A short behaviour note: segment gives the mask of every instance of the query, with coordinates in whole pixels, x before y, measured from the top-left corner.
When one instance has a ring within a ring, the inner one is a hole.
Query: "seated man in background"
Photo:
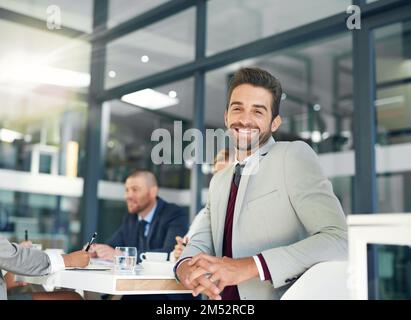
[[[93,244],[89,252],[95,257],[107,260],[114,260],[115,250],[116,246],[136,247],[138,261],[140,261],[140,254],[144,252],[163,252],[168,253],[174,248],[174,240],[177,235],[186,233],[188,228],[188,213],[182,208],[174,204],[166,202],[158,196],[158,185],[154,174],[147,170],[143,170],[132,173],[126,180],[125,185],[125,197],[128,209],[128,213],[125,217],[122,224],[107,244]],[[121,299],[126,300],[146,299],[150,300],[171,299],[184,299],[185,295],[126,295]]]
[[[201,220],[204,216],[204,212],[205,208],[203,208],[194,218],[189,228],[188,233],[184,237],[178,236],[176,238],[176,243],[174,249],[170,254],[170,261],[176,262],[180,257],[182,252],[190,239],[195,232],[196,226],[201,224]],[[225,148],[225,149],[220,150],[217,154],[214,159],[214,167],[213,173],[216,173],[225,168],[231,163],[229,157],[229,149]]]
[[[138,261],[141,253],[149,251],[154,252],[164,252],[169,253],[174,248],[174,240],[177,235],[186,234],[188,227],[188,213],[182,208],[174,204],[166,202],[158,196],[158,186],[154,174],[146,170],[142,170],[133,172],[126,180],[125,185],[125,199],[127,204],[128,212],[124,219],[122,224],[109,241],[108,244],[93,244],[89,251],[93,257],[109,260],[114,260],[115,250],[116,246],[136,247],[138,254]]]
[[[78,251],[68,254],[64,254],[46,253],[37,249],[30,248],[31,242],[26,242],[21,245],[11,243],[4,238],[0,238],[0,270],[0,296],[0,300],[7,299],[6,285],[13,286],[20,286],[25,284],[14,282],[14,277],[13,273],[30,276],[37,276],[44,275],[62,270],[66,267],[84,267],[88,265],[89,261],[89,254],[84,251]],[[76,298],[75,294],[68,292],[57,292],[55,293],[36,293],[25,295],[20,299],[31,299],[35,300],[40,299],[72,299]],[[2,270],[7,271],[5,280],[3,276]]]

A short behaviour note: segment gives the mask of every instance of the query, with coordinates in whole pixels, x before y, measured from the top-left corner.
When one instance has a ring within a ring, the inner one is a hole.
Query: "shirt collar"
[[[138,218],[139,221],[144,220],[149,224],[152,222],[156,209],[158,205],[158,204],[157,200],[155,204],[153,207],[147,215],[143,218],[142,219],[139,215]]]
[[[241,162],[236,159],[238,158],[235,159],[234,166],[235,166],[239,163],[242,165],[248,164],[246,163],[251,160],[252,161],[255,159],[265,155],[270,149],[275,142],[274,138],[271,136],[264,145],[261,146],[258,150],[258,152],[255,152],[247,157],[248,158],[243,159]]]

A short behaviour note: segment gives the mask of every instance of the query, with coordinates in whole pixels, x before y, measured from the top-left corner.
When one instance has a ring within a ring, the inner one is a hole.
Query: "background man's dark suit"
[[[165,201],[157,196],[157,207],[150,225],[146,240],[146,248],[139,247],[138,214],[127,214],[123,220],[121,225],[107,244],[114,248],[117,246],[131,246],[137,248],[138,256],[144,251],[157,252],[165,252],[170,253],[174,248],[176,242],[175,238],[177,235],[181,236],[187,233],[188,229],[188,223],[189,219],[187,210],[176,205]],[[122,300],[175,300],[186,299],[193,300],[192,294],[176,294],[174,295],[129,295],[123,296]]]
[[[186,210],[174,204],[165,201],[158,197],[157,198],[157,207],[154,214],[153,219],[150,225],[146,240],[147,246],[144,250],[138,246],[138,214],[127,214],[123,220],[121,225],[107,244],[113,247],[120,246],[129,246],[136,247],[139,255],[140,253],[145,251],[158,252],[165,252],[169,253],[174,249],[175,241],[175,237],[183,235],[188,231],[188,214]]]

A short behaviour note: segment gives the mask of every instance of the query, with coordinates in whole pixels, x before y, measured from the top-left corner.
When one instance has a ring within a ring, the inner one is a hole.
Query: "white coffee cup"
[[[160,262],[162,262],[167,261],[168,257],[168,253],[162,252],[144,252],[146,253],[141,253],[140,256],[141,261]]]

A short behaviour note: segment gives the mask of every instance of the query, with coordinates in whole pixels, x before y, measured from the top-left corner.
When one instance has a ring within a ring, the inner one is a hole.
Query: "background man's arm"
[[[125,246],[124,235],[124,228],[126,227],[127,219],[127,215],[123,220],[122,224],[120,226],[115,232],[112,236],[107,242],[107,246],[108,245],[113,248],[114,248],[117,246]]]
[[[175,241],[176,236],[180,236],[185,234],[188,229],[188,212],[182,208],[179,208],[170,214],[169,220],[167,224],[167,229],[165,237],[161,248],[151,249],[149,251],[156,252],[165,252],[169,253],[174,249]]]

